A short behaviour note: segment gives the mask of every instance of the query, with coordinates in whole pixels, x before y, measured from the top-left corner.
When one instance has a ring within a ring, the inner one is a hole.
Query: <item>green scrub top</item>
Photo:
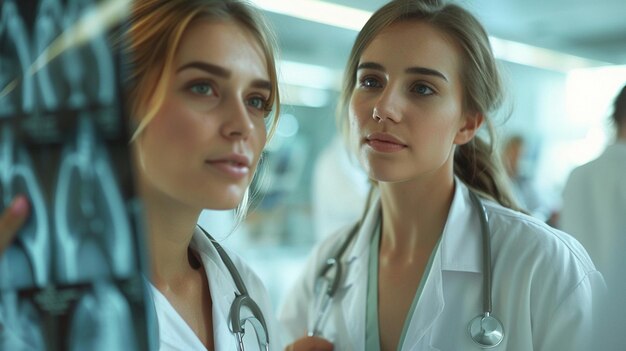
[[[374,232],[370,245],[368,269],[368,281],[366,303],[366,323],[365,342],[366,350],[376,351],[380,351],[380,342],[378,312],[378,268],[379,250],[381,231],[380,220]],[[398,345],[398,351],[402,348],[410,321],[420,297],[425,283],[430,272],[435,254],[438,249],[440,240],[439,238],[430,256],[409,310],[405,321]]]

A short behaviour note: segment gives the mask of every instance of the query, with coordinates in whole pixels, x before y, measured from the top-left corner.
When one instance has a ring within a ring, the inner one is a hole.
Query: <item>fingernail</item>
[[[18,195],[13,201],[11,205],[11,213],[14,215],[18,216],[22,216],[26,214],[28,210],[28,202],[25,196],[21,195]]]

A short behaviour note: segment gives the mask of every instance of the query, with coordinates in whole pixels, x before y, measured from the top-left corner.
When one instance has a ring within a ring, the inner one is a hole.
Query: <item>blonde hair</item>
[[[175,54],[184,32],[197,19],[231,20],[245,28],[254,36],[260,45],[266,58],[271,87],[269,98],[265,109],[268,116],[273,113],[268,132],[268,141],[273,136],[278,123],[280,104],[275,58],[275,54],[277,46],[274,34],[260,12],[247,2],[240,0],[135,0],[133,5],[128,28],[126,28],[122,39],[123,51],[128,64],[125,86],[127,99],[129,103],[128,110],[132,120],[139,117],[140,121],[134,130],[131,141],[135,139],[155,116],[163,103],[169,84],[169,76],[167,72],[171,72]],[[247,189],[241,202],[235,211],[237,226],[245,217],[249,204],[250,193]],[[258,169],[254,178],[260,177],[263,169]]]
[[[461,79],[463,86],[463,107],[465,111],[481,113],[484,117],[489,139],[485,141],[477,135],[468,143],[457,147],[454,157],[454,173],[468,186],[475,191],[498,202],[504,206],[517,209],[509,188],[501,163],[493,145],[495,140],[495,130],[489,114],[495,111],[501,105],[503,97],[502,86],[495,59],[491,49],[486,31],[474,16],[462,7],[452,4],[446,4],[438,0],[395,0],[387,4],[374,13],[359,33],[353,46],[346,69],[337,114],[338,127],[349,144],[349,133],[348,108],[356,82],[356,70],[363,52],[372,40],[384,29],[395,23],[410,21],[422,21],[442,31],[458,44],[462,53]]]

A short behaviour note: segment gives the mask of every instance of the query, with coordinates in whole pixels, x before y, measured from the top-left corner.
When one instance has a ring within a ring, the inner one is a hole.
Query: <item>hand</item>
[[[28,201],[24,195],[18,195],[13,200],[9,207],[4,210],[0,217],[0,254],[6,249],[19,229],[21,228],[28,216],[29,210],[29,206]]]
[[[286,347],[285,351],[332,351],[334,347],[332,343],[322,338],[316,337],[304,337],[297,340],[293,343]]]

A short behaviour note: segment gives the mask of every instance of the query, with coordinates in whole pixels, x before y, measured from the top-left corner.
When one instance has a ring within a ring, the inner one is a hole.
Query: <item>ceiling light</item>
[[[555,71],[568,72],[574,69],[597,67],[612,65],[609,63],[588,59],[551,50],[521,43],[502,39],[496,37],[490,36],[490,41],[496,58],[506,61]]]
[[[267,11],[346,29],[357,31],[361,29],[372,14],[371,12],[317,0],[251,0],[260,8]],[[562,72],[567,72],[573,69],[607,66],[612,65],[609,63],[588,59],[551,50],[491,36],[490,39],[496,58],[515,63]]]
[[[278,65],[280,78],[281,82],[292,85],[307,87],[318,89],[325,89],[339,91],[341,83],[342,71],[338,71],[322,66],[284,60],[280,60]]]
[[[352,30],[359,31],[363,26],[372,14],[372,12],[353,8],[346,6],[315,0],[252,0],[253,3],[264,10],[276,13],[299,18],[315,22]]]

